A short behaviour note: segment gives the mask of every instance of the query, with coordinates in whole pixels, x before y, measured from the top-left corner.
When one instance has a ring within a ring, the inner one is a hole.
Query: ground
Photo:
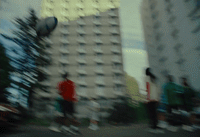
[[[83,135],[81,136],[92,137],[113,137],[111,136],[120,137],[160,137],[158,136],[165,137],[179,137],[177,136],[184,137],[190,137],[188,136],[195,137],[200,137],[200,130],[196,131],[197,132],[192,133],[185,131],[180,128],[178,132],[174,133],[173,133],[169,131],[165,131],[165,134],[159,134],[155,135],[147,132],[148,131],[145,131],[148,126],[145,124],[134,124],[136,125],[126,126],[122,126],[116,127],[112,126],[108,127],[101,127],[99,131],[92,131],[87,128],[82,128],[80,129]],[[65,137],[68,135],[64,135],[60,133],[56,133],[48,130],[49,129],[45,127],[33,126],[22,126],[17,129],[12,129],[14,130],[8,129],[7,130],[2,128],[1,128],[0,132],[0,136],[5,137],[57,137],[57,136],[61,137]]]

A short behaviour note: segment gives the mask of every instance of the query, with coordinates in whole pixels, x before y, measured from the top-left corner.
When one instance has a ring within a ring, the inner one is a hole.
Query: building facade
[[[170,74],[176,78],[175,81],[180,84],[180,77],[187,77],[191,85],[194,89],[199,90],[200,88],[200,44],[199,46],[200,40],[199,38],[200,34],[200,15],[199,0],[175,0],[177,1],[169,0],[143,0],[141,8],[141,15],[143,24],[144,34],[147,49],[148,53],[149,62],[150,66],[155,74],[159,79],[161,85],[166,82],[165,75]]]
[[[46,45],[49,47],[47,52],[51,53],[51,61],[52,65],[48,67],[44,66],[42,69],[49,75],[49,80],[42,83],[49,87],[48,88],[49,93],[45,93],[42,91],[37,91],[35,96],[39,98],[45,97],[54,99],[57,95],[56,85],[59,81],[63,80],[62,75],[68,71],[70,77],[68,78],[75,82],[77,94],[80,100],[79,107],[80,113],[86,109],[81,105],[85,104],[82,101],[87,98],[93,97],[96,98],[104,98],[102,105],[104,106],[108,106],[108,99],[115,99],[126,95],[125,80],[125,76],[123,68],[123,61],[120,30],[119,9],[119,1],[117,0],[78,0],[43,0],[42,4],[41,17],[45,18],[46,17],[53,16],[57,17],[59,22],[57,27],[48,39],[46,39]]]

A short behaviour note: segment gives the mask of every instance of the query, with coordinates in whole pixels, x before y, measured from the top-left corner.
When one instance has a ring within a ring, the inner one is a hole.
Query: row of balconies
[[[75,31],[77,31],[77,33],[82,34],[86,34],[86,33],[83,28],[79,28]],[[119,32],[115,29],[111,29],[109,30],[111,34],[118,35],[119,35]],[[69,35],[71,33],[65,29],[66,30],[61,29],[60,32],[63,34]],[[96,34],[102,34],[102,33],[99,29],[95,28],[94,30],[93,28],[93,32]]]

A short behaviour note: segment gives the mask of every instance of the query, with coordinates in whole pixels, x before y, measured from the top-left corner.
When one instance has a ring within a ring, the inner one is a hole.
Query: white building
[[[144,33],[148,54],[150,67],[154,70],[153,71],[158,77],[161,83],[165,82],[164,75],[168,73],[172,75],[176,78],[175,81],[180,84],[180,77],[184,76],[188,77],[189,82],[194,89],[199,90],[200,88],[200,34],[200,9],[198,3],[196,2],[200,0],[142,0],[141,13],[143,23]]]

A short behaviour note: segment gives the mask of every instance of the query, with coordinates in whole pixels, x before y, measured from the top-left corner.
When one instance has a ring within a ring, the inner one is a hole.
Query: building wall
[[[199,66],[200,62],[199,55],[199,48],[198,50],[200,39],[198,39],[200,31],[198,30],[200,22],[200,19],[193,19],[198,16],[200,11],[198,11],[190,17],[188,15],[194,11],[196,7],[195,1],[186,1],[180,0],[176,1],[168,0],[164,1],[156,0],[143,0],[141,10],[141,14],[142,18],[146,44],[149,57],[150,66],[151,66],[156,74],[160,80],[160,84],[163,84],[165,81],[163,74],[168,73],[175,76],[177,84],[181,82],[179,78],[183,76],[187,76],[191,84],[195,89],[199,90],[200,88],[199,84],[200,80],[199,74],[200,76]]]
[[[70,6],[67,6],[66,1],[57,2],[53,4],[49,4],[48,0],[43,0],[43,7],[41,11],[41,17],[47,17],[53,14],[57,17],[59,22],[57,27],[48,39],[46,44],[50,44],[50,48],[47,50],[51,52],[51,59],[52,65],[48,67],[44,66],[50,73],[50,79],[46,82],[50,83],[49,86],[50,95],[49,95],[52,99],[56,97],[57,93],[56,86],[59,81],[63,80],[61,76],[67,71],[70,75],[69,79],[75,82],[76,86],[76,90],[79,97],[87,97],[85,98],[93,97],[116,98],[126,95],[125,82],[125,77],[123,69],[122,49],[121,42],[120,26],[119,17],[119,6],[117,0],[112,4],[107,1],[103,0],[99,1],[99,5],[96,10],[99,10],[98,15],[97,12],[91,11],[95,8],[94,5],[88,6],[90,1],[91,0],[84,0],[81,5],[84,6],[82,13],[85,15],[79,16],[80,14],[75,13],[73,9],[80,8],[80,0],[69,0]],[[52,14],[45,14],[49,7],[52,8]],[[79,113],[87,113],[86,109],[78,109]],[[64,7],[70,13],[61,13]],[[70,16],[63,21],[62,19],[66,16]],[[117,62],[120,66],[114,66]],[[103,1],[108,3],[104,5]],[[115,75],[120,75],[119,77],[115,77]],[[118,84],[119,86],[117,89],[115,88]],[[79,104],[76,108],[80,108]],[[102,89],[101,85],[105,86]],[[95,34],[102,34],[98,36]],[[96,44],[101,43],[99,46]],[[99,55],[96,54],[101,54],[101,58]],[[117,34],[114,36],[111,34]],[[86,86],[84,88],[80,86]],[[40,93],[43,91],[38,91]]]

